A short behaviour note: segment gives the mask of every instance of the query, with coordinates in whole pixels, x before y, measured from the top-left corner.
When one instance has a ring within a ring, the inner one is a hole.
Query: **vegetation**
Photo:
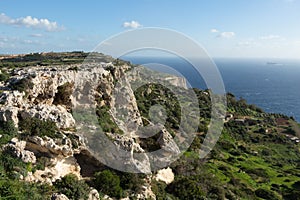
[[[105,170],[101,172],[97,172],[94,176],[94,181],[93,183],[95,188],[101,193],[107,194],[107,195],[119,198],[123,195],[122,194],[123,190],[120,185],[120,178],[114,172],[107,170]]]
[[[0,133],[1,137],[0,138],[0,145],[3,145],[9,142],[12,138],[17,136],[17,130],[13,122],[11,121],[6,122],[0,121],[0,128],[1,126]]]
[[[30,76],[22,79],[16,80],[15,81],[14,83],[13,81],[11,85],[10,83],[10,88],[13,90],[17,90],[21,92],[27,92],[32,89],[33,89],[33,84],[31,80],[33,78]]]
[[[87,199],[88,195],[90,190],[88,185],[83,181],[78,180],[77,176],[73,174],[68,174],[70,175],[67,175],[60,180],[57,181],[53,184],[56,190],[60,193],[64,194],[70,199],[76,200]]]
[[[3,67],[9,68],[22,67],[35,66],[39,65],[41,66],[56,65],[71,64],[82,63],[85,58],[86,58],[88,54],[83,52],[72,52],[68,53],[34,53],[25,55],[15,56],[7,56],[4,58],[0,60],[0,68],[5,68]]]
[[[223,132],[218,142],[213,150],[204,160],[199,160],[197,152],[204,140],[207,130],[208,119],[210,116],[210,97],[206,94],[210,91],[204,91],[193,89],[197,95],[199,100],[201,120],[198,130],[199,131],[188,151],[179,159],[173,163],[171,167],[175,173],[175,180],[171,185],[166,185],[160,182],[153,182],[154,192],[162,199],[208,199],[236,199],[240,197],[247,199],[293,199],[300,193],[291,185],[296,185],[299,180],[299,162],[300,154],[298,144],[292,141],[286,134],[293,136],[300,136],[294,128],[292,119],[284,115],[267,113],[253,105],[248,105],[244,99],[237,100],[232,94],[227,94],[228,104],[228,113],[234,117],[225,124]],[[148,115],[150,106],[158,103],[166,104],[164,101],[157,102],[161,98],[165,98],[160,91],[159,99],[157,94],[152,99],[150,94],[144,94],[150,87],[152,92],[161,90],[160,86],[156,86],[150,85],[136,91],[139,108],[145,118],[149,119]],[[174,130],[175,125],[171,125],[169,116],[165,125]],[[285,125],[279,125],[278,121],[285,121]],[[167,105],[168,109],[175,106]],[[171,102],[177,102],[171,98]],[[148,142],[148,148],[151,143]]]
[[[37,118],[33,117],[22,117],[19,123],[20,130],[22,130],[24,136],[41,136],[39,137],[47,136],[53,138],[61,137],[60,136],[59,132],[58,134],[58,129],[55,123],[55,122],[48,120],[41,120]]]
[[[152,189],[158,199],[274,199],[295,200],[300,199],[300,145],[294,138],[300,137],[299,124],[292,118],[281,114],[267,113],[254,105],[250,105],[243,99],[237,99],[232,93],[227,95],[228,108],[226,120],[222,134],[214,148],[206,158],[198,159],[199,151],[206,136],[211,115],[210,91],[193,89],[198,98],[200,119],[195,139],[188,150],[177,160],[169,166],[175,174],[175,181],[169,184],[152,179],[151,184]],[[33,172],[38,169],[43,170],[49,163],[50,158],[38,157],[36,164],[25,163],[7,152],[0,150],[0,199],[49,199],[54,192],[62,193],[71,199],[86,199],[91,186],[103,194],[116,198],[126,197],[143,190],[142,186],[147,184],[146,175],[120,172],[107,168],[103,169],[86,179],[80,180],[74,175],[68,175],[61,179],[56,181],[53,185],[28,183],[20,179],[29,172]],[[158,84],[147,84],[137,89],[134,93],[143,119],[144,125],[148,125],[151,118],[149,112],[152,106],[158,104],[162,106],[166,113],[166,120],[165,127],[174,137],[178,131],[180,122],[186,120],[181,114],[181,108],[178,100],[170,90]],[[10,142],[13,137],[46,136],[53,138],[61,137],[55,122],[19,115],[19,127],[20,135],[12,122],[0,122],[0,142],[1,146]],[[53,54],[32,54],[21,57],[1,58],[0,65],[1,70],[0,81],[6,81],[10,75],[3,68],[24,67],[31,65],[39,65],[77,63],[86,58],[87,54],[80,52]],[[98,104],[97,111],[98,121],[104,132],[122,133],[110,114],[109,97],[103,95],[97,98]],[[73,88],[73,83],[66,83],[58,88],[54,103],[67,106],[70,110],[70,98]],[[136,140],[144,150],[153,151],[160,147],[157,141],[159,134],[149,138]],[[13,81],[10,86],[12,90],[26,91],[32,88],[31,77]],[[88,58],[108,62],[114,61],[109,57],[99,54],[95,54]],[[85,123],[95,119],[91,116],[83,115],[77,111],[74,117],[82,118]],[[70,133],[69,137],[74,147],[78,147],[75,136]],[[114,65],[122,65],[127,63],[116,59]],[[79,70],[70,66],[69,70]],[[98,94],[104,94],[102,90]],[[111,66],[110,70],[114,70]]]
[[[110,109],[109,106],[101,106],[103,107],[98,106],[96,112],[98,118],[99,124],[103,131],[106,132],[122,134],[123,133],[122,131],[117,125],[112,118],[109,112]]]
[[[56,53],[52,52],[46,53],[33,53],[24,55],[10,56],[0,56],[0,68],[11,68],[9,69],[20,67],[39,66],[43,66],[64,65],[69,66],[73,64],[81,64],[85,61],[98,62],[98,63],[103,62],[112,62],[115,60],[111,57],[100,53],[87,53],[80,51],[74,51],[72,52],[66,52]],[[125,61],[119,60],[115,64],[122,64],[126,63]],[[70,70],[77,70],[77,68],[71,67]]]
[[[44,184],[29,183],[17,180],[7,179],[9,178],[3,179],[2,177],[0,180],[0,199],[15,200],[29,200],[27,199],[33,200],[50,199],[50,196],[52,192],[52,187],[48,185]]]
[[[2,70],[2,72],[0,72],[0,82],[3,81],[4,81],[4,82],[10,78],[10,74],[9,73],[8,74],[6,70]]]

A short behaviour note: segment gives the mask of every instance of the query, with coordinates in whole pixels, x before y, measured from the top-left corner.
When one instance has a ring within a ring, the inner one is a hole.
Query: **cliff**
[[[0,89],[0,142],[1,146],[0,161],[0,197],[12,196],[16,199],[101,199],[232,199],[299,199],[299,174],[300,170],[299,125],[292,118],[279,114],[266,113],[254,105],[249,105],[242,99],[238,100],[231,94],[227,95],[227,115],[224,119],[224,127],[221,137],[212,151],[203,159],[199,159],[199,149],[203,147],[211,119],[211,90],[188,89],[183,78],[160,73],[100,54],[88,54],[81,52],[33,54],[1,58]],[[189,143],[182,131],[182,127],[195,133],[195,137]],[[183,153],[182,147],[177,144],[183,141],[190,145]],[[190,100],[196,97],[196,103]],[[199,113],[199,117],[194,117],[195,113]],[[150,152],[159,152],[155,156]],[[190,126],[195,123],[197,127]]]
[[[142,118],[138,108],[131,81],[140,80],[142,75],[151,72],[141,67],[131,65],[126,62],[121,64],[109,62],[94,63],[89,61],[83,64],[57,65],[44,67],[40,66],[31,66],[12,69],[4,68],[6,74],[10,74],[9,78],[2,84],[0,98],[0,121],[5,123],[12,122],[19,132],[8,145],[3,146],[3,151],[21,159],[25,163],[36,165],[45,160],[43,168],[28,172],[26,176],[19,177],[25,181],[51,184],[69,174],[74,174],[80,179],[87,176],[91,176],[95,172],[103,167],[101,154],[92,149],[90,142],[86,140],[86,134],[81,126],[87,127],[84,120],[73,118],[88,117],[79,113],[78,109],[85,109],[96,108],[100,109],[101,114],[92,113],[101,120],[109,120],[102,128],[107,136],[113,140],[118,147],[130,151],[145,152],[132,136],[142,124]],[[149,79],[155,79],[159,77],[160,81],[170,82],[172,86],[186,88],[184,79],[168,75],[158,76],[157,72],[153,72]],[[144,157],[135,168],[141,172],[151,172],[149,158]],[[155,196],[147,183],[142,194],[135,194],[141,199]],[[123,112],[122,120],[120,120],[120,111],[126,109],[126,116]],[[120,160],[119,153],[115,151],[115,159]],[[132,70],[129,76],[125,77],[125,73]],[[170,135],[167,130],[161,135]],[[160,143],[164,145],[163,136]],[[93,130],[94,123],[89,128]],[[92,167],[85,164],[90,162]],[[118,89],[118,95],[114,94]],[[104,115],[102,119],[100,115]]]

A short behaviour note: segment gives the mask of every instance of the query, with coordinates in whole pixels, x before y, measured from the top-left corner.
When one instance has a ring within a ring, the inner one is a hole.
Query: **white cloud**
[[[216,29],[211,29],[211,33],[217,33],[220,32]]]
[[[124,28],[135,28],[133,29],[138,28],[142,26],[139,22],[135,21],[130,21],[132,22],[124,22],[123,25]]]
[[[43,37],[43,35],[41,34],[38,33],[34,34],[30,34],[30,37]]]
[[[236,34],[233,32],[224,32],[220,33],[217,37],[225,38],[228,39],[233,38]]]
[[[52,22],[47,19],[40,19],[29,16],[18,18],[14,19],[8,16],[3,13],[1,13],[0,16],[0,22],[1,24],[5,24],[19,26],[23,26],[31,28],[43,29],[49,31],[57,31],[62,30],[65,28],[63,27],[58,25],[57,22]]]
[[[268,40],[281,39],[285,39],[278,35],[265,35],[267,36],[262,36],[258,39],[264,40]]]

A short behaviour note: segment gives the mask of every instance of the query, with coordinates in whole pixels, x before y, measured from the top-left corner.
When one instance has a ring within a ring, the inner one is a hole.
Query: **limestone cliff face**
[[[21,119],[34,117],[43,120],[50,120],[56,123],[62,137],[58,138],[52,138],[45,136],[33,135],[21,141],[17,139],[12,143],[4,147],[9,151],[13,152],[14,155],[21,158],[25,162],[30,162],[35,163],[37,158],[46,155],[49,159],[49,163],[44,170],[38,170],[33,173],[29,173],[24,179],[28,181],[39,182],[46,182],[50,183],[70,173],[76,174],[79,178],[83,175],[83,171],[87,171],[86,167],[83,163],[93,162],[95,170],[101,165],[89,150],[84,138],[75,131],[80,128],[82,122],[77,122],[72,114],[72,109],[79,107],[89,109],[90,106],[98,107],[109,108],[108,112],[112,120],[124,134],[120,135],[110,132],[106,133],[108,137],[114,140],[114,144],[127,151],[145,152],[136,141],[138,127],[143,125],[141,114],[140,115],[134,93],[135,88],[129,81],[140,79],[140,71],[136,71],[128,76],[124,75],[133,67],[128,65],[115,66],[111,63],[90,63],[81,65],[44,67],[30,67],[18,69],[14,69],[12,77],[5,84],[1,84],[0,105],[0,121],[13,121],[17,127]],[[161,78],[178,87],[186,87],[184,79],[170,76]],[[139,159],[141,165],[137,166],[141,172],[150,170],[150,165],[147,156]],[[151,187],[147,186],[144,194],[137,195],[138,199],[147,198],[155,198],[155,196],[151,191]],[[160,137],[159,142],[162,146],[166,145],[170,134],[165,130]],[[179,151],[175,144],[169,143],[168,147],[173,151]],[[90,126],[89,129],[97,129],[97,127]]]

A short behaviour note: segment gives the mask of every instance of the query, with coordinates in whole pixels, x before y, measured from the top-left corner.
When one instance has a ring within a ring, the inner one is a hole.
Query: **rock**
[[[114,200],[114,199],[108,196],[109,195],[104,195],[103,199],[106,200]]]
[[[169,184],[173,182],[174,180],[174,174],[171,168],[167,167],[169,168],[158,170],[158,171],[155,177],[155,180],[160,181],[162,181],[166,183],[167,184]]]
[[[19,113],[23,117],[21,118],[32,117],[30,118],[35,117],[42,120],[50,120],[54,122],[55,122],[58,127],[58,128],[67,129],[74,128],[75,126],[75,121],[71,113],[68,113],[67,109],[60,105],[54,106],[56,105],[47,105],[41,104],[43,105],[35,105],[31,106],[24,110]]]
[[[30,151],[26,150],[25,151],[26,142],[24,141],[18,141],[18,139],[17,138],[13,138],[10,143],[4,146],[3,149],[5,151],[13,156],[20,158],[23,162],[28,163],[36,163],[36,158],[34,153]]]
[[[122,170],[122,168],[127,167],[127,169],[131,172],[140,173],[144,173],[148,174],[151,173],[150,161],[149,160],[148,156],[145,154],[138,154],[140,153],[144,153],[144,151],[140,146],[138,143],[136,143],[134,139],[123,135],[119,135],[115,134],[107,133],[108,137],[111,138],[114,143],[115,147],[110,149],[106,153],[107,163],[113,164],[116,170],[117,169]],[[96,155],[97,158],[101,158],[101,153],[100,155]]]
[[[88,200],[100,200],[100,196],[97,190],[96,189],[92,189],[89,194],[88,196]]]
[[[51,200],[69,200],[69,199],[66,195],[62,194],[55,193],[51,196]]]
[[[69,174],[73,174],[77,176],[80,180],[81,178],[80,171],[80,167],[74,157],[66,157],[68,158],[60,157],[56,157],[51,160],[51,162],[50,166],[45,167],[45,170],[37,170],[33,173],[27,173],[29,174],[25,177],[25,181],[32,182],[39,182],[51,184],[57,180]]]
[[[13,121],[16,126],[17,126],[19,121],[18,119],[18,115],[19,109],[15,107],[9,106],[8,107],[4,107],[0,108],[0,121]]]
[[[51,158],[49,165],[50,166],[46,166],[44,170],[36,170],[35,173],[28,174],[25,180],[31,182],[45,182],[50,184],[58,179],[59,179],[70,173],[75,174],[79,179],[81,178],[80,171],[80,167],[76,160],[73,156],[75,151],[72,147],[72,143],[70,139],[66,137],[61,139],[54,139],[47,137],[42,138],[37,136],[33,136],[28,138],[28,142],[26,144],[26,149],[31,151],[38,155],[42,155]]]
[[[3,91],[0,98],[0,102],[6,106],[4,107],[10,107],[8,106],[20,108],[23,106],[24,106],[24,98],[25,94],[26,93],[15,90],[13,91]]]
[[[36,153],[41,153],[46,154],[53,157],[60,155],[65,156],[72,156],[73,154],[72,142],[71,141],[69,138],[61,139],[56,139],[56,141],[53,139],[46,136],[42,138],[38,136],[33,136],[28,138],[28,142],[26,144],[26,149]],[[63,142],[61,140],[65,140],[67,141],[64,141],[64,144],[59,145],[58,142],[61,143]]]
[[[179,154],[180,154],[180,150],[170,133],[165,129],[164,128],[161,132],[160,136],[157,141],[160,144],[161,148],[170,153],[174,155],[175,156]]]

